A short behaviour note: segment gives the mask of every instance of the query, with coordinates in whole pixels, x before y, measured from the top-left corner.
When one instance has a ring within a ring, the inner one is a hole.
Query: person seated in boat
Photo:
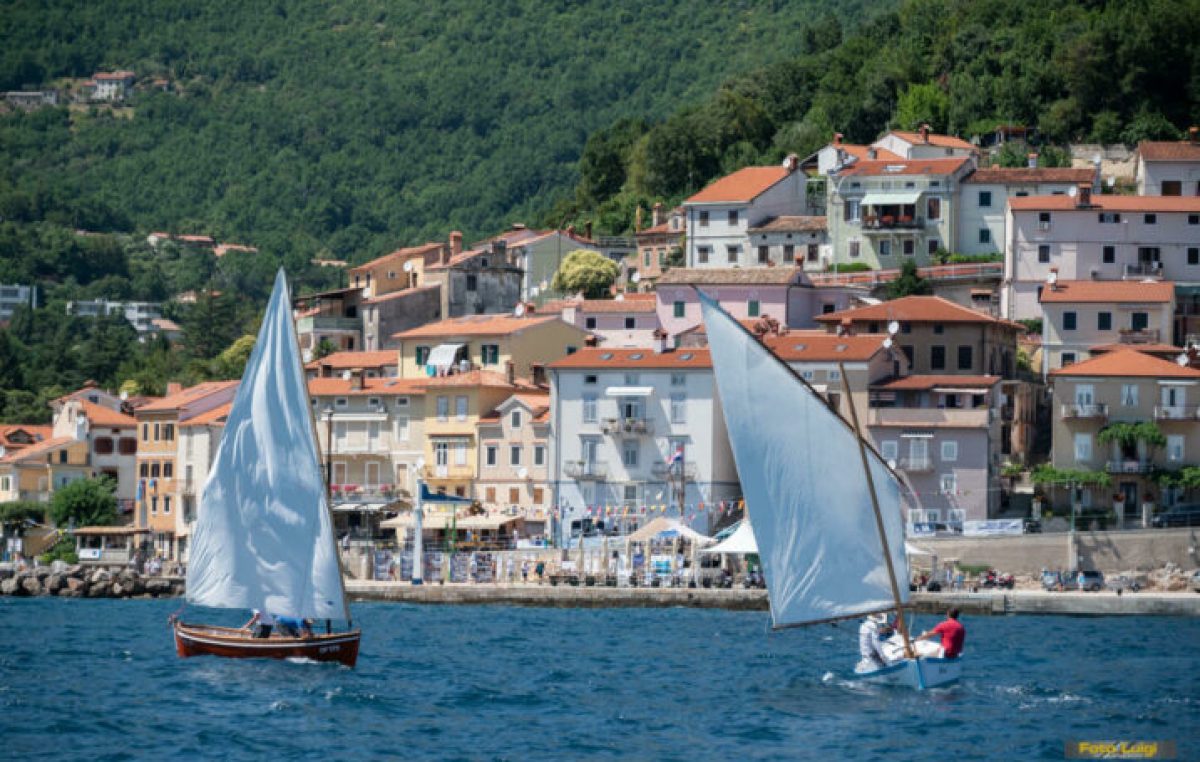
[[[243,626],[242,630],[250,630],[253,628],[253,637],[260,639],[269,638],[275,624],[275,618],[267,612],[253,609],[251,619]]]
[[[869,615],[860,626],[859,635],[860,661],[857,668],[859,672],[870,671],[888,666],[890,662],[883,648],[884,642],[892,636],[894,632],[886,614],[881,613]]]
[[[312,620],[298,617],[284,616],[274,616],[275,622],[281,634],[287,637],[294,638],[310,638],[313,636],[312,625]]]
[[[959,610],[955,607],[948,610],[946,619],[933,628],[919,635],[915,640],[928,640],[941,636],[942,657],[950,659],[956,658],[961,654],[965,640],[965,629],[962,624],[958,622]]]

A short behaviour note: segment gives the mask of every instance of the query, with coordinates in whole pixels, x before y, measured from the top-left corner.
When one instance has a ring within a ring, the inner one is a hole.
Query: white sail
[[[226,608],[256,608],[276,614],[323,619],[349,619],[337,552],[321,474],[307,388],[294,327],[285,275],[280,269],[260,331],[232,406],[216,456],[202,494],[187,576],[187,599],[196,604]]]
[[[854,431],[795,374],[706,295],[700,295],[716,380],[730,441],[766,579],[774,626],[783,627],[847,617],[895,608],[881,543]],[[890,551],[904,602],[908,595],[899,486],[891,472],[872,451],[870,460]]]

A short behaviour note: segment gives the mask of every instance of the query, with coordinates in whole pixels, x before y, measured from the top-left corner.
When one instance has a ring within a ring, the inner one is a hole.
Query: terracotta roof
[[[402,298],[406,298],[421,293],[440,290],[440,284],[435,284],[424,286],[412,287],[389,293],[364,299],[362,303],[368,305],[391,301]]]
[[[317,378],[308,380],[308,389],[311,396],[329,396],[333,395],[346,396],[399,394],[400,395],[419,395],[424,393],[424,387],[430,379],[422,378],[401,379],[397,378],[363,378],[361,389],[353,389],[351,379],[331,378]]]
[[[93,78],[95,80],[119,80],[129,78],[135,78],[135,72],[124,70],[114,72],[98,72],[94,73]]]
[[[109,408],[86,401],[80,400],[81,410],[92,426],[97,426],[114,428],[129,428],[136,427],[137,423],[134,418]]]
[[[212,409],[189,420],[180,424],[180,428],[205,425],[216,423],[224,424],[232,406],[232,401]]]
[[[219,258],[232,251],[237,251],[251,253],[257,253],[258,249],[252,246],[240,244],[226,243],[214,246],[214,255]]]
[[[931,133],[926,134],[929,142],[925,143],[920,132],[892,130],[888,134],[894,135],[914,145],[927,145],[976,151],[978,147],[958,137]]]
[[[400,263],[405,260],[421,255],[425,255],[434,251],[440,251],[442,244],[435,242],[429,242],[418,246],[402,248],[350,269],[349,273],[360,273],[394,262]]]
[[[657,225],[646,228],[636,232],[635,236],[669,235],[671,234],[681,236],[686,232],[686,224],[682,219],[679,229],[671,230],[671,219]]]
[[[1138,144],[1138,152],[1144,161],[1157,162],[1181,162],[1200,161],[1200,143],[1195,143],[1188,141],[1145,141]]]
[[[654,313],[656,309],[656,296],[652,293],[645,294],[632,294],[626,295],[621,299],[585,299],[575,303],[580,312],[586,314],[625,313]]]
[[[178,409],[191,402],[238,385],[239,381],[214,381],[201,383],[183,390],[175,394],[161,398],[138,408],[136,412],[166,412]]]
[[[164,318],[156,318],[151,320],[152,325],[160,331],[176,332],[181,330],[179,325],[170,319]]]
[[[505,336],[559,319],[555,315],[534,315],[519,317],[512,315],[494,315],[474,315],[447,319],[393,334],[393,338],[403,340],[425,338],[451,338],[461,336]]]
[[[516,379],[511,384],[503,373],[489,370],[476,369],[467,372],[427,378],[422,380],[422,384],[429,389],[442,388],[471,387],[509,388],[534,388],[526,379]]]
[[[344,351],[336,352],[306,364],[306,369],[315,369],[323,367],[346,370],[357,368],[375,368],[398,365],[399,359],[397,350],[382,350],[380,351]]]
[[[821,232],[827,230],[827,218],[823,216],[778,216],[769,218],[758,225],[749,229],[751,233],[760,232]]]
[[[0,458],[0,462],[17,463],[39,458],[77,442],[73,437],[57,437],[42,441],[8,454],[4,457]]]
[[[684,285],[688,284],[705,285],[787,285],[800,282],[804,276],[800,267],[756,267],[754,268],[672,268],[664,273],[657,281],[658,285]]]
[[[1087,351],[1098,355],[1102,353],[1130,349],[1153,355],[1167,355],[1172,360],[1185,351],[1184,348],[1168,344],[1156,343],[1137,344],[1117,343],[1110,343],[1090,346]]]
[[[1097,195],[1093,194],[1089,205],[1085,207],[1076,206],[1078,199],[1065,195],[1014,197],[1008,199],[1009,206],[1014,211],[1078,211],[1083,213],[1102,211],[1127,212],[1200,212],[1200,196],[1147,196]]]
[[[550,396],[548,391],[529,391],[516,393],[498,407],[481,417],[481,419],[492,423],[498,422],[501,417],[499,407],[503,407],[510,400],[518,400],[530,411],[534,422],[541,423],[549,420]]]
[[[884,350],[883,341],[888,337],[884,334],[861,334],[853,336],[839,336],[821,331],[791,331],[785,334],[765,336],[762,343],[783,361],[796,362],[866,361],[879,352]]]
[[[894,320],[905,322],[970,323],[991,323],[1017,326],[984,313],[964,307],[941,297],[933,296],[908,296],[867,306],[839,311],[816,316],[817,321],[827,323],[838,323],[847,318],[854,322],[873,321],[884,322]]]
[[[843,169],[839,174],[843,176],[937,175],[950,175],[958,171],[966,164],[972,160],[968,157],[949,157],[951,158],[927,159],[871,160],[859,161]]]
[[[870,151],[873,147],[876,152],[876,160],[885,160],[889,161],[904,160],[904,157],[889,150],[876,146],[852,144],[841,143],[832,147],[843,149],[848,154],[861,161],[870,160]]]
[[[464,251],[450,258],[446,263],[436,262],[427,266],[427,270],[442,270],[457,267],[470,260],[486,256],[492,256],[496,258],[497,262],[489,262],[489,267],[497,267],[501,266],[514,267],[516,265],[509,265],[506,259],[506,255],[496,251],[489,247],[475,248]],[[524,242],[522,245],[530,243],[537,239]],[[513,245],[514,249],[518,247]]]
[[[871,385],[871,389],[883,389],[891,391],[901,391],[906,390],[913,391],[928,390],[937,387],[959,387],[989,389],[1002,379],[998,376],[985,375],[981,376],[937,375],[912,375],[906,377],[889,380],[885,382]]]
[[[26,443],[13,441],[9,438],[17,432],[24,432],[34,440],[32,444],[51,438],[53,430],[53,426],[17,424],[12,425],[0,425],[0,445],[10,452],[14,450],[32,446]]]
[[[963,181],[967,183],[992,184],[1062,183],[1076,184],[1090,184],[1095,176],[1093,170],[1084,168],[1037,168],[1019,167],[1013,168],[991,167],[978,169]]]
[[[712,367],[709,349],[691,348],[684,348],[657,353],[650,349],[626,349],[584,348],[549,365],[553,369],[598,369],[613,368],[636,369],[707,369]]]
[[[713,203],[740,203],[749,202],[788,176],[791,172],[783,166],[770,166],[768,167],[746,167],[715,181],[686,200],[686,204]]]
[[[1119,377],[1146,377],[1200,379],[1200,370],[1188,367],[1183,367],[1174,362],[1162,359],[1130,348],[1106,353],[1051,372],[1051,376],[1069,377],[1073,376],[1092,377],[1098,376]]]
[[[1148,303],[1169,303],[1174,301],[1174,286],[1173,282],[1155,281],[1106,281],[1084,280],[1060,280],[1053,286],[1047,286],[1041,290],[1040,303]]]

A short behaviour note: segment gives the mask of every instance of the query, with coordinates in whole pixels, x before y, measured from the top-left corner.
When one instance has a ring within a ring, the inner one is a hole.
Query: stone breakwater
[[[0,595],[20,597],[31,596],[53,596],[67,598],[138,598],[175,597],[184,593],[184,583],[182,579],[143,576],[132,570],[111,571],[86,567],[78,565],[66,566],[55,565],[18,571],[7,571],[8,576],[0,581]]]

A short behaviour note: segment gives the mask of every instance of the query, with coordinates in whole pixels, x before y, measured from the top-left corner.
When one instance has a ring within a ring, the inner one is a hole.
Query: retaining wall
[[[1171,563],[1183,569],[1200,568],[1200,528],[1095,532],[1079,532],[1075,534],[1080,566],[1101,571],[1107,574],[1130,571],[1150,571]],[[1069,559],[1069,532],[971,538],[917,538],[909,541],[913,544],[936,553],[940,562],[953,558],[966,565],[986,565],[1009,573],[1036,575],[1044,568],[1065,569],[1072,564]],[[916,566],[922,562],[918,556]]]

